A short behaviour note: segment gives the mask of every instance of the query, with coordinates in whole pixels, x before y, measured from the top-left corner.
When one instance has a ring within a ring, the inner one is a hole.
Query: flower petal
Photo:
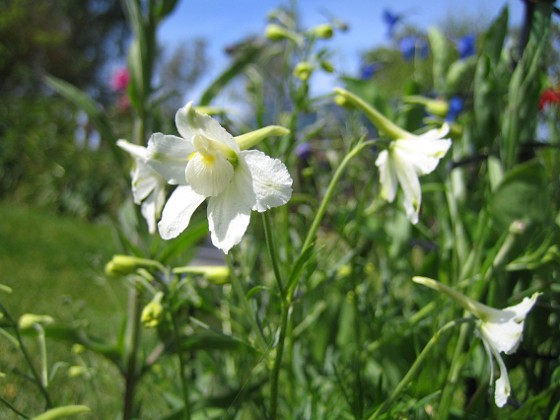
[[[493,352],[495,358],[499,366],[500,370],[500,377],[496,380],[495,385],[495,402],[497,406],[501,408],[506,404],[509,397],[511,393],[511,388],[508,375],[507,369],[501,357],[498,352]]]
[[[178,186],[169,198],[163,210],[162,217],[158,225],[159,231],[162,238],[167,240],[176,237],[185,230],[189,223],[192,215],[198,206],[205,200],[205,196],[198,194],[192,190],[191,186]]]
[[[430,140],[441,139],[449,133],[450,129],[450,127],[448,123],[444,123],[440,128],[430,130],[418,136],[416,136],[420,139],[426,139]]]
[[[135,204],[139,204],[153,191],[158,188],[162,188],[166,183],[164,178],[138,158],[132,174],[132,191]]]
[[[379,170],[381,189],[381,197],[389,202],[393,202],[396,196],[397,190],[397,178],[393,162],[387,150],[380,151],[380,153],[375,163]]]
[[[392,156],[390,158],[392,159],[397,178],[405,195],[405,207],[407,214],[407,216],[411,223],[416,224],[418,221],[418,215],[421,203],[421,189],[419,179],[414,167],[409,161],[400,154],[399,150],[395,148],[391,152]]]
[[[133,157],[141,159],[146,159],[147,157],[147,150],[145,147],[134,144],[122,139],[119,139],[116,144],[121,148],[131,154]]]
[[[190,155],[195,151],[192,142],[176,136],[155,133],[150,138],[148,144],[148,158],[146,163],[165,178],[170,184],[186,185],[185,171]]]
[[[399,154],[401,158],[409,162],[414,168],[418,175],[425,175],[430,173],[435,170],[440,160],[447,152],[451,145],[451,140],[447,139],[436,140],[434,139],[415,138],[411,139],[405,139],[394,141],[394,148]]]
[[[188,104],[178,110],[175,117],[175,122],[178,130],[182,137],[189,140],[195,136],[201,134],[210,139],[224,143],[237,153],[239,151],[239,147],[233,136],[229,133],[220,125],[218,121],[205,114],[200,113],[196,111],[190,101]]]
[[[240,151],[240,160],[244,160],[252,180],[252,186],[257,202],[253,205],[252,210],[263,212],[273,207],[280,206],[287,203],[291,197],[293,181],[286,167],[280,160],[272,158],[259,151]]]
[[[187,165],[185,175],[187,181],[197,193],[207,197],[211,196],[215,196],[223,192],[229,185],[233,177],[234,171],[232,164],[220,153],[210,157],[206,157],[199,153],[195,153]]]
[[[499,352],[503,352],[509,354],[515,351],[521,342],[523,327],[523,322],[519,323],[512,320],[506,322],[482,322],[480,327],[483,337],[489,342],[493,349]]]
[[[240,242],[249,224],[251,210],[256,204],[256,197],[253,191],[251,175],[244,162],[240,159],[239,166],[236,168],[234,177],[229,187],[221,194],[215,197],[210,197],[208,205],[208,219],[212,242],[217,247],[227,254],[232,247]]]

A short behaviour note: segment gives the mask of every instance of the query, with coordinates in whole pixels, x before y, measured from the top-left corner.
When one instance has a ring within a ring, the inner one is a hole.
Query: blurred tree
[[[96,97],[101,98],[107,93],[105,74],[101,71],[104,65],[123,54],[129,31],[120,3],[113,0],[3,0],[0,4],[0,94],[4,97],[11,94],[20,95],[30,93],[36,95],[41,85],[41,74],[49,73],[82,88],[88,88]]]

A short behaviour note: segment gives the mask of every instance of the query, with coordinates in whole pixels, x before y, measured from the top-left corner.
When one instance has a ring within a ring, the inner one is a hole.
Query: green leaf
[[[82,405],[70,405],[66,406],[51,409],[44,413],[38,416],[33,418],[32,420],[53,420],[66,418],[78,414],[86,413],[91,411],[88,406]]]
[[[471,56],[471,57],[453,62],[449,67],[446,75],[445,88],[445,94],[448,96],[463,92],[467,92],[473,80],[477,63],[477,56]]]
[[[47,76],[45,79],[46,84],[52,89],[72,102],[86,113],[103,140],[108,144],[113,155],[120,167],[123,167],[124,155],[121,150],[116,144],[117,138],[113,132],[112,127],[109,120],[102,110],[99,104],[98,104],[84,92],[67,82],[52,76]]]
[[[262,52],[264,47],[260,45],[247,45],[240,49],[239,57],[237,57],[234,61],[229,68],[228,68],[204,91],[199,102],[200,107],[209,105],[212,101],[230,81],[242,72],[246,66],[255,61],[258,56]]]
[[[203,350],[247,350],[251,348],[244,342],[234,337],[216,331],[206,330],[205,331],[197,332],[182,337],[180,343],[180,351]]]
[[[551,205],[550,195],[546,193],[547,189],[547,183],[545,171],[541,164],[534,161],[517,166],[505,175],[504,179],[492,195],[490,202],[490,208],[494,217],[504,228],[509,226],[513,221],[521,220],[528,222],[545,223],[552,220]]]
[[[68,342],[74,344],[81,344],[89,350],[101,355],[114,362],[119,361],[121,356],[118,350],[114,345],[106,343],[97,338],[90,337],[82,328],[68,325],[55,323],[56,324],[47,324],[43,326],[44,331],[47,338]],[[24,330],[20,330],[20,334],[30,336],[38,334],[35,329],[28,329]]]
[[[504,44],[504,41],[508,31],[509,12],[507,6],[506,6],[487,31],[484,36],[481,49],[481,55],[485,55],[489,57],[493,65],[495,65],[499,62]]]
[[[441,31],[435,28],[431,28],[428,32],[428,36],[433,57],[433,78],[436,91],[441,92],[445,91],[444,81],[445,81],[447,72],[450,65],[454,60],[457,55],[455,48],[453,45],[445,36]]]
[[[177,238],[171,241],[165,241],[166,246],[161,250],[156,258],[155,258],[163,264],[167,263],[174,257],[191,248],[194,253],[194,246],[202,240],[208,233],[208,223],[206,217],[204,217],[197,220],[192,220],[187,229]]]
[[[522,405],[521,408],[512,413],[510,417],[511,420],[521,420],[534,418],[543,419],[549,418],[550,419],[558,418],[557,415],[560,405],[560,383],[557,383],[539,394],[531,398]]]
[[[314,244],[311,244],[305,249],[303,251],[299,256],[295,262],[290,273],[288,280],[287,286],[287,290],[290,290],[296,284],[300,274],[303,269],[312,256],[313,256]]]

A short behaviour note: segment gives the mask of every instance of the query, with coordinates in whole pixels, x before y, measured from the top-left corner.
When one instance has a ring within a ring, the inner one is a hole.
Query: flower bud
[[[323,24],[315,27],[311,30],[312,33],[319,38],[324,39],[328,39],[332,38],[334,32],[333,29],[332,25],[328,24]]]
[[[18,323],[20,329],[28,329],[33,328],[35,324],[51,324],[55,321],[51,316],[45,315],[40,315],[28,313],[21,316]]]
[[[421,96],[414,95],[404,97],[404,101],[407,103],[420,104],[424,106],[428,112],[432,114],[443,118],[447,116],[449,109],[449,102],[439,99],[434,99],[428,98]]]
[[[321,60],[320,63],[321,68],[325,71],[329,73],[333,73],[334,72],[334,68],[332,64],[328,61]]]
[[[124,276],[135,272],[138,268],[160,268],[160,265],[157,261],[146,259],[125,255],[116,254],[106,265],[105,270],[106,275],[112,277]]]
[[[0,284],[0,292],[3,292],[7,294],[11,294],[12,292],[12,288],[3,284]]]
[[[161,303],[163,296],[163,292],[157,292],[154,297],[143,309],[141,315],[141,321],[143,325],[147,328],[155,328],[160,322],[163,316],[163,307]]]
[[[310,77],[314,69],[314,67],[311,63],[307,62],[299,62],[295,67],[293,72],[294,76],[303,81],[307,81]]]
[[[185,267],[179,267],[174,269],[173,272],[176,274],[196,274],[203,275],[210,282],[214,284],[220,285],[226,283],[229,277],[230,272],[228,267],[224,266],[187,266]]]
[[[281,26],[277,24],[270,24],[266,27],[265,34],[266,38],[273,41],[280,41],[289,38],[287,30]]]
[[[68,373],[69,377],[75,377],[84,376],[88,374],[87,370],[88,369],[83,366],[77,365],[73,365],[75,366],[70,366],[68,369]]]
[[[266,138],[274,136],[283,136],[288,135],[290,131],[282,126],[273,125],[258,129],[242,135],[236,136],[235,139],[237,143],[241,150],[245,150],[251,148]]]

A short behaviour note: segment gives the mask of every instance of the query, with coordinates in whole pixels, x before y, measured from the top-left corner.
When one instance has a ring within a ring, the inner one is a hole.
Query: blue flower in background
[[[297,145],[295,149],[295,153],[298,158],[305,161],[306,160],[310,159],[313,153],[311,146],[308,142],[304,142]]]
[[[476,35],[473,33],[466,35],[458,40],[456,45],[458,50],[459,56],[462,59],[472,56],[476,53]]]
[[[460,112],[463,110],[464,106],[464,102],[462,98],[458,96],[453,96],[449,101],[449,107],[448,112],[446,116],[446,121],[450,122],[455,120]]]
[[[428,53],[428,45],[425,40],[415,36],[408,36],[401,39],[399,43],[399,48],[403,57],[405,61],[411,61],[417,56],[422,59],[427,57]]]
[[[389,10],[384,8],[383,12],[382,17],[387,26],[387,33],[389,37],[392,37],[394,33],[395,29],[395,27],[400,20],[401,22],[401,16],[394,14]]]
[[[382,65],[378,63],[366,63],[362,65],[361,70],[360,76],[362,80],[368,80],[372,78],[382,67]]]

